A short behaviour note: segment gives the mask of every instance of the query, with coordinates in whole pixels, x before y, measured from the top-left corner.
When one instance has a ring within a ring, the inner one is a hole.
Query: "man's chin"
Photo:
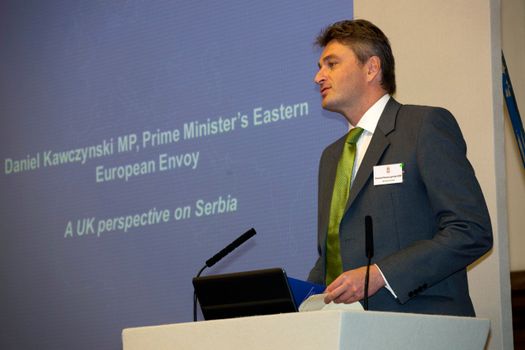
[[[325,100],[323,100],[321,105],[323,109],[331,112],[335,112],[337,113],[338,111],[334,106],[327,101]]]

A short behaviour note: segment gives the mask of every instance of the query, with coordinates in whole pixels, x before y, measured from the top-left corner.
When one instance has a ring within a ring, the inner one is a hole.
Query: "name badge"
[[[373,167],[374,179],[374,186],[383,185],[394,184],[399,183],[403,183],[403,163],[395,163],[397,164],[392,164],[376,166]]]

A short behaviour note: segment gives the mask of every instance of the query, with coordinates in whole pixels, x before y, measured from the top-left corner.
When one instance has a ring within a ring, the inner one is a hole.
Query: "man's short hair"
[[[317,37],[316,42],[320,47],[325,47],[330,42],[334,40],[350,47],[354,52],[359,62],[363,64],[372,56],[378,56],[381,62],[382,79],[381,85],[390,95],[394,94],[396,89],[395,74],[395,63],[389,40],[379,28],[367,20],[359,19],[357,20],[345,20],[334,23],[323,30]]]

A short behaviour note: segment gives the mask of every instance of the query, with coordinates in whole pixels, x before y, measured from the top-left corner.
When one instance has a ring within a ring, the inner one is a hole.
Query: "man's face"
[[[315,82],[319,85],[322,98],[322,107],[327,110],[343,114],[347,117],[360,108],[367,83],[367,70],[365,66],[359,62],[352,49],[348,46],[336,41],[332,41],[324,48],[319,61],[319,70],[315,77]]]

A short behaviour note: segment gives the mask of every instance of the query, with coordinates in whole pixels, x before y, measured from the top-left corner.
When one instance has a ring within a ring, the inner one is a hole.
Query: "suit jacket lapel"
[[[350,190],[350,195],[345,209],[345,213],[347,211],[370,177],[373,171],[373,166],[377,165],[381,157],[390,144],[387,135],[395,129],[395,123],[397,114],[401,106],[398,102],[391,98],[388,102],[380,118],[367,150],[359,168]]]

